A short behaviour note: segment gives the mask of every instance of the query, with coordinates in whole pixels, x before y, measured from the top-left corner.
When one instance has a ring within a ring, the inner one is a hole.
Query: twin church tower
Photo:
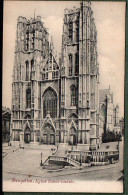
[[[12,141],[18,141],[27,143],[44,144],[52,144],[56,145],[60,144],[75,145],[79,148],[83,148],[86,150],[95,149],[99,148],[102,138],[99,126],[99,68],[97,56],[97,33],[90,2],[82,2],[79,9],[74,7],[72,10],[65,9],[64,13],[62,43],[60,60],[57,60],[54,54],[54,48],[52,40],[49,43],[49,34],[42,21],[40,16],[29,20],[23,17],[18,17],[15,52],[15,59],[13,72],[12,95]]]

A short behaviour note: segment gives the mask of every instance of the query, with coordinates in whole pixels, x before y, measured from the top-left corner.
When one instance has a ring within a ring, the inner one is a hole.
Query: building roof
[[[105,151],[105,152],[109,151],[113,151],[117,150],[117,148],[118,142],[109,142],[107,143],[102,143],[99,150],[97,151]]]

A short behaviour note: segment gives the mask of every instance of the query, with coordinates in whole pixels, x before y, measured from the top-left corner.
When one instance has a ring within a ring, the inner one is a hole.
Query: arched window
[[[76,42],[79,42],[79,17],[78,15],[75,23],[76,23]]]
[[[26,94],[26,106],[27,108],[31,108],[31,89],[27,89]]]
[[[45,92],[43,96],[43,117],[45,118],[48,112],[50,114],[51,118],[56,118],[57,116],[57,97],[56,93],[52,88],[48,88]]]
[[[79,55],[78,51],[75,55],[75,75],[78,75],[79,73]]]
[[[34,43],[35,35],[35,31],[33,27],[32,39],[32,43],[31,41],[32,47],[31,49],[34,49]]]
[[[34,71],[34,60],[32,58],[31,63],[31,71]]]
[[[26,49],[28,52],[29,48],[29,31],[27,29],[26,36]]]
[[[72,70],[73,62],[73,58],[72,54],[69,54],[69,73],[70,77],[72,74]]]
[[[73,22],[71,20],[69,23],[69,42],[72,42],[73,40]]]
[[[71,106],[77,106],[77,90],[75,86],[73,86],[75,85],[71,86]]]
[[[34,73],[32,73],[34,70],[34,60],[32,58],[31,63],[31,68],[30,79],[32,79],[32,74]]]
[[[28,61],[24,62],[26,63],[26,81],[30,80],[29,79],[29,62]]]

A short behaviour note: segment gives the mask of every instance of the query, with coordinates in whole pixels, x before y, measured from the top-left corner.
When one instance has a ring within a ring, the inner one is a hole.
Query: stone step
[[[61,166],[61,164],[65,164],[66,166],[66,164],[75,166],[79,168],[81,167],[80,163],[68,157],[56,156],[50,156],[44,161],[43,166],[48,165],[50,161],[50,165],[52,161],[52,164],[58,164],[58,162]]]

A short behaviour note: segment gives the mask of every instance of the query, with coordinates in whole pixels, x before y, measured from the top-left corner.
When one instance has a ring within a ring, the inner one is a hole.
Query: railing
[[[111,162],[108,162],[112,159],[116,159],[118,162],[119,158],[119,153],[116,152],[116,155],[115,153],[106,155],[105,153],[104,155],[102,154],[101,156],[100,152],[94,151],[96,152],[87,152],[89,153],[85,155],[84,153],[84,155],[90,158],[90,163],[92,163],[92,165],[96,163],[95,162],[100,164],[109,163]],[[42,165],[44,166],[49,164],[47,163],[50,161],[54,161],[67,163],[74,166],[78,168],[81,168],[82,167],[80,162],[79,162],[74,159],[71,158],[73,157],[65,156],[67,157],[57,156],[49,156],[44,162]]]
[[[75,166],[80,167],[80,163],[68,157],[67,158],[68,163],[69,163]]]
[[[44,161],[43,165],[47,165],[48,162],[50,158],[50,156]]]
[[[20,148],[20,147],[19,146],[12,151],[15,152]]]
[[[79,162],[76,161],[68,157],[52,156],[50,156],[44,161],[43,166],[45,166],[48,162],[50,160],[64,162],[70,164],[79,168],[81,167]]]
[[[3,158],[7,156],[8,153],[6,152],[2,152],[2,156]]]

